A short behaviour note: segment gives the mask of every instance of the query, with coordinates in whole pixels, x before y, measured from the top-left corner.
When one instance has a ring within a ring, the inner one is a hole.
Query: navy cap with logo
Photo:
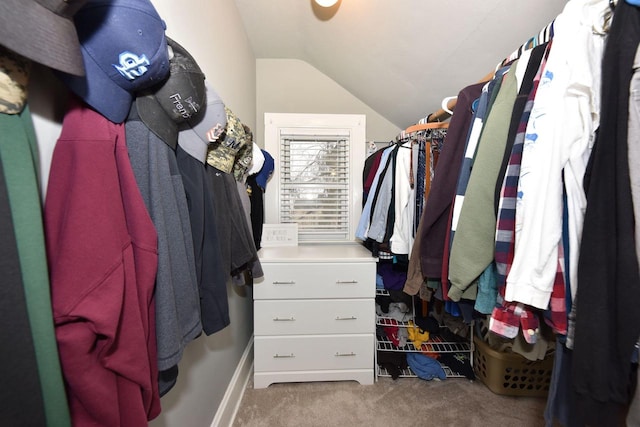
[[[169,76],[169,59],[165,32],[166,26],[149,0],[90,0],[73,16],[81,46],[86,76],[78,77],[59,72],[60,77],[71,90],[93,108],[114,123],[121,123],[127,118],[135,93],[160,83]]]
[[[173,54],[170,60],[170,74],[168,79],[159,85],[140,94],[136,99],[136,105],[141,119],[149,129],[171,147],[175,149],[178,139],[178,124],[197,120],[205,110],[206,98],[205,76],[195,60],[189,52],[177,42],[167,36],[167,40]]]

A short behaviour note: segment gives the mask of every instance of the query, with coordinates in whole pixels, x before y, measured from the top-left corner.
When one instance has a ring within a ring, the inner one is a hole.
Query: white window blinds
[[[280,221],[284,223],[298,223],[298,240],[303,241],[325,241],[346,240],[350,238],[350,182],[349,137],[344,135],[293,135],[281,134],[280,143],[281,165],[280,176]]]
[[[352,243],[356,241],[355,232],[362,209],[362,171],[366,146],[365,140],[366,116],[358,114],[265,113],[265,129],[264,138],[265,148],[274,158],[274,172],[265,191],[264,219],[266,224],[296,223],[298,231],[297,239],[300,244],[333,243]]]

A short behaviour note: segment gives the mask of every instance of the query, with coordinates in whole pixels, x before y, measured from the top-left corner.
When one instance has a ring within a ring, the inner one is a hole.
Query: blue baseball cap
[[[65,84],[77,95],[98,112],[114,123],[122,123],[127,117],[136,92],[140,91],[161,83],[168,77],[170,72],[169,57],[165,32],[166,26],[149,0],[90,0],[74,15],[74,21],[80,42],[86,76],[82,77],[73,76],[65,73],[58,74]]]
[[[266,192],[267,183],[273,173],[274,169],[274,160],[272,156],[265,150],[261,150],[264,156],[265,160],[263,166],[256,176],[256,181],[258,185],[262,188],[262,190]]]

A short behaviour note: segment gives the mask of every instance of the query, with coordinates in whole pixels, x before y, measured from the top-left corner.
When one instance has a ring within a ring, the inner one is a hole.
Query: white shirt
[[[607,0],[570,0],[555,21],[552,47],[536,95],[527,127],[521,165],[516,208],[516,230],[514,258],[507,281],[505,298],[509,301],[517,301],[543,309],[547,309],[557,268],[558,258],[558,246],[562,241],[563,188],[562,181],[563,169],[568,202],[569,223],[570,267],[569,274],[573,296],[577,287],[577,264],[586,200],[581,184],[594,139],[594,134],[599,122],[600,70],[605,40],[603,35],[595,33],[593,29],[602,27],[604,13],[609,7]]]
[[[390,244],[391,252],[395,254],[409,254],[413,241],[413,223],[415,203],[415,192],[410,184],[410,178],[412,142],[410,141],[401,145],[398,151],[395,164],[395,189],[394,210],[395,214],[393,230],[390,240]]]

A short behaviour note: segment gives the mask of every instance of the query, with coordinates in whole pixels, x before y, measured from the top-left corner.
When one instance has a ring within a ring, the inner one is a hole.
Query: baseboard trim
[[[233,376],[229,384],[212,422],[211,427],[230,427],[234,420],[253,369],[253,347],[254,337],[252,335],[237,366]]]

